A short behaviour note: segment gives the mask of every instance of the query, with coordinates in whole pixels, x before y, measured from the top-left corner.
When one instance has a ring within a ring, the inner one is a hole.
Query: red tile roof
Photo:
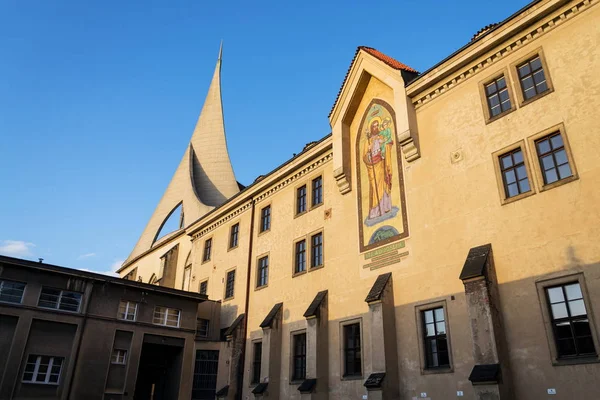
[[[373,48],[365,46],[359,46],[356,51],[354,56],[351,62],[342,84],[339,90],[332,108],[329,114],[331,116],[341,94],[343,88],[347,80],[353,65],[360,51],[362,50],[389,66],[397,70],[402,70],[413,73],[417,73],[419,72],[410,67],[398,61],[393,58],[388,56]]]
[[[404,70],[410,72],[417,73],[419,72],[410,67],[400,62],[393,58],[388,56],[373,48],[364,46],[359,46],[358,50],[363,50],[391,67],[398,70]]]

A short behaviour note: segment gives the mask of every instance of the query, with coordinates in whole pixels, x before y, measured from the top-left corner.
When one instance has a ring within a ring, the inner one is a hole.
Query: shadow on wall
[[[197,157],[196,153],[194,150],[192,165],[194,183],[197,190],[196,192],[203,204],[216,207],[226,202],[227,198],[219,190],[208,177],[200,162]]]
[[[595,322],[600,322],[600,314],[595,310],[600,310],[600,261],[584,265],[577,256],[574,248],[570,246],[566,249],[569,262],[561,268],[546,274],[531,276],[525,279],[499,284],[498,288],[501,312],[508,349],[510,371],[502,371],[510,375],[516,399],[537,399],[547,395],[547,388],[554,388],[557,393],[569,393],[570,398],[584,398],[597,388],[597,377],[600,372],[600,364],[574,364],[555,368],[551,349],[554,345],[554,337],[548,317],[548,305],[544,289],[557,284],[554,280],[561,279],[561,284],[580,281],[584,295],[585,305],[592,329],[598,332]],[[465,398],[473,398],[472,385],[468,378],[474,365],[473,349],[468,311],[465,293],[459,292],[411,303],[395,306],[396,339],[398,347],[398,359],[399,377],[385,377],[393,380],[399,385],[400,398],[419,398],[426,392],[426,398],[435,399],[455,398],[458,391],[463,391]],[[382,340],[377,337],[371,337],[369,311],[344,318],[329,321],[329,381],[330,393],[336,392],[335,398],[358,398],[367,392],[363,385],[364,381],[372,371],[370,346],[371,340]],[[424,324],[421,313],[429,303],[438,307],[441,301],[446,308],[447,318],[446,324],[450,357],[450,369],[433,373],[425,368],[424,348],[417,324]],[[341,325],[350,320],[360,320],[362,327],[362,379],[346,380],[343,376],[343,341],[341,335]],[[297,329],[301,321],[291,321],[289,311],[285,307],[285,299],[273,299],[273,304],[284,300],[282,331],[280,390],[285,398],[301,398],[296,386],[289,383],[291,371],[291,332]],[[255,339],[262,337],[262,331],[256,327],[249,327],[248,337]],[[335,291],[329,290],[329,305],[335,305]],[[402,291],[402,283],[396,282],[397,291]],[[503,273],[496,263],[496,273]],[[248,340],[246,349],[251,348]]]

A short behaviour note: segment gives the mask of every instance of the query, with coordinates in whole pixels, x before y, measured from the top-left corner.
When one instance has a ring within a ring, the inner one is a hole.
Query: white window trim
[[[134,322],[137,321],[137,313],[138,303],[130,301],[121,300],[121,302],[119,306],[119,320],[130,322]],[[125,313],[123,317],[122,319],[121,317],[121,306],[120,308],[121,303],[125,303]],[[133,320],[129,319],[127,319],[127,317],[131,308],[133,308]]]
[[[123,349],[113,349],[113,353],[111,355],[111,364],[118,365],[126,365],[127,363],[127,350]],[[119,355],[122,355],[123,360],[121,363],[119,360]],[[114,360],[114,356],[116,353],[116,361]]]
[[[27,383],[37,384],[52,385],[57,385],[60,383],[60,379],[62,371],[63,364],[61,362],[60,370],[59,370],[57,382],[50,382],[50,377],[52,374],[52,368],[54,364],[54,358],[63,358],[61,357],[48,356],[50,358],[48,367],[44,381],[37,381],[36,379],[38,375],[39,369],[41,363],[41,359],[43,356],[37,354],[36,358],[34,371],[33,371],[31,380],[25,380],[23,377],[22,382]],[[23,375],[26,373],[24,371]]]
[[[15,302],[5,301],[0,300],[0,303],[17,304],[22,304],[26,288],[26,283],[21,294],[21,298],[20,298],[19,302]],[[5,282],[19,283],[23,283],[21,282],[14,281],[8,280],[3,280],[0,280],[0,293],[1,295],[2,291]]]
[[[155,322],[156,317],[157,316],[153,315],[153,324],[161,326],[172,327],[180,328],[178,327],[180,327],[181,311],[181,310],[173,308],[171,308],[160,306],[156,306],[154,310],[154,314],[156,314],[156,310],[157,308],[161,308],[165,310],[163,320],[159,323]],[[177,311],[177,315],[178,317],[176,326],[170,325],[167,324],[167,320],[169,312],[170,311]]]
[[[83,294],[78,292],[70,291],[59,289],[55,289],[56,290],[60,290],[60,293],[56,302],[56,303],[55,307],[51,307],[39,306],[39,298],[38,301],[38,307],[46,309],[53,309],[65,312],[77,313],[80,311],[83,298]],[[80,295],[79,302],[77,308],[77,310],[71,311],[73,310],[69,310],[61,309],[60,306],[62,299],[63,295],[65,292],[78,294]],[[41,297],[43,293],[44,287],[43,287],[41,292],[40,293],[40,297]],[[53,290],[54,288],[46,287]]]

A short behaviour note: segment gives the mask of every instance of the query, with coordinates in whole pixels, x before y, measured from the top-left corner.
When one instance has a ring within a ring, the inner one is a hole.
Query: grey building
[[[0,399],[101,399],[106,400],[145,399],[214,398],[219,355],[219,322],[210,318],[218,315],[218,303],[208,301],[206,295],[190,292],[36,262],[0,256]]]

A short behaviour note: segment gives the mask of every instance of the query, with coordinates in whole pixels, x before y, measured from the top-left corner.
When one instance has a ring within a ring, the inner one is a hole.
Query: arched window
[[[165,236],[184,227],[184,219],[183,204],[179,203],[167,216],[163,222],[153,242],[155,242]]]

